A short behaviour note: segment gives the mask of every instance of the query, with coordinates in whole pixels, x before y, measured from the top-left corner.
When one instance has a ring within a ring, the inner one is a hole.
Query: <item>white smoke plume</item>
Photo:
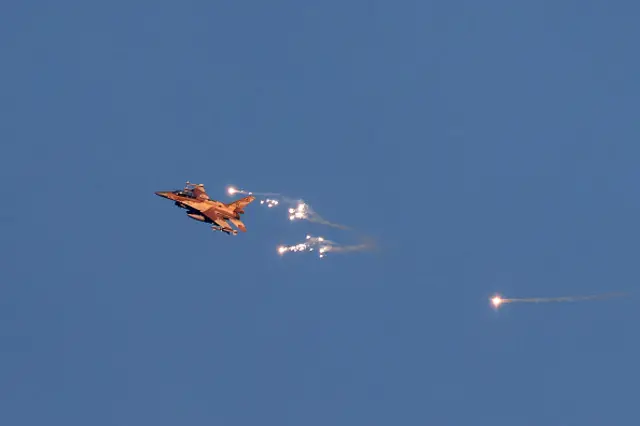
[[[322,237],[314,237],[310,235],[307,235],[305,241],[289,246],[279,246],[278,249],[279,254],[283,255],[288,252],[311,252],[316,251],[321,259],[329,253],[341,253],[361,251],[366,251],[372,248],[371,244],[348,245],[342,245],[334,241],[329,240]]]
[[[252,192],[230,186],[227,190],[229,195],[240,194],[262,196],[275,198],[265,198],[260,200],[260,204],[266,205],[269,209],[278,206],[281,200],[289,206],[288,210],[289,220],[304,220],[329,226],[340,229],[346,230],[351,229],[343,225],[334,223],[327,220],[322,217],[315,211],[311,207],[311,206],[300,199],[293,199],[278,193],[268,192]]]

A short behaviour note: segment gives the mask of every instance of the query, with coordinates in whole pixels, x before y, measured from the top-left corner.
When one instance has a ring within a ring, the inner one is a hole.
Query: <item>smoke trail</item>
[[[276,197],[280,199],[267,198],[260,201],[261,204],[265,204],[270,208],[277,206],[281,201],[289,205],[288,214],[289,212],[289,220],[304,220],[344,230],[349,230],[350,228],[346,226],[328,221],[322,217],[306,203],[300,199],[294,199],[278,193],[268,192],[253,192],[235,188],[236,187],[229,187],[227,191],[229,195],[238,194],[253,195],[269,197]]]
[[[314,237],[308,234],[304,242],[288,246],[282,246],[278,247],[278,252],[282,255],[288,252],[308,252],[317,251],[320,258],[325,257],[327,253],[343,253],[369,250],[373,248],[371,244],[366,243],[357,245],[342,245],[334,241],[328,240],[322,237]]]
[[[301,219],[333,227],[340,229],[346,230],[351,229],[343,225],[334,223],[333,223],[323,218],[316,212],[307,204],[303,200],[299,200],[295,201],[282,197],[286,201],[290,203],[290,205],[295,205],[295,209],[294,207],[289,208],[289,219],[294,220]]]
[[[491,298],[491,301],[494,307],[498,307],[503,304],[510,303],[542,303],[565,302],[572,302],[590,300],[602,300],[627,295],[627,293],[622,293],[619,292],[615,293],[609,293],[597,295],[585,296],[567,296],[561,297],[539,298],[502,298],[501,296],[497,295]]]

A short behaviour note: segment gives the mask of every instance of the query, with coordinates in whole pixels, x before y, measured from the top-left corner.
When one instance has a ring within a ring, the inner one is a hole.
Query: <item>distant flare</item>
[[[499,296],[495,295],[491,300],[492,303],[495,308],[497,308],[503,303],[503,299]]]
[[[499,295],[495,295],[490,299],[491,303],[495,309],[499,308],[502,305],[508,303],[540,303],[563,302],[572,302],[588,300],[602,300],[614,297],[626,295],[624,293],[608,293],[604,294],[588,296],[569,296],[561,297],[539,298],[504,298]]]

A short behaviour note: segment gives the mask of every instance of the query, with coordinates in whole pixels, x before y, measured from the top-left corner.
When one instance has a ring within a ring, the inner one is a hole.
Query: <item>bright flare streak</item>
[[[296,208],[289,208],[288,213],[289,211],[289,218],[291,221],[296,220],[300,220],[309,219],[309,209],[307,205],[303,202],[299,202]]]
[[[498,295],[495,296],[490,299],[493,306],[497,309],[502,305],[508,303],[540,303],[563,302],[572,302],[588,300],[600,300],[625,295],[625,293],[608,293],[606,294],[588,296],[570,296],[560,297],[538,298],[503,298]]]
[[[250,192],[230,186],[231,187],[228,187],[227,191],[229,195],[241,194],[252,195],[252,192]]]
[[[326,240],[322,237],[312,237],[311,235],[307,235],[304,242],[289,246],[282,246],[278,247],[278,252],[282,255],[287,252],[292,252],[315,251],[316,248],[318,248],[319,257],[321,258],[325,257],[326,253],[330,251],[336,243]]]
[[[266,204],[268,208],[272,208],[278,205],[279,203],[279,201],[278,200],[270,199],[260,200],[260,204]]]
[[[305,220],[341,229],[349,229],[348,227],[330,222],[323,218],[302,200],[295,200],[278,193],[268,192],[250,192],[230,186],[227,190],[229,195],[240,194],[263,196],[271,196],[279,198],[277,199],[264,199],[259,202],[262,204],[266,204],[268,208],[276,207],[281,201],[292,207],[288,209],[289,221],[300,220]]]
[[[278,247],[278,251],[281,255],[287,252],[317,251],[320,258],[325,257],[329,252],[336,253],[343,253],[365,251],[369,250],[374,247],[370,244],[348,245],[342,245],[336,242],[320,237],[314,237],[310,235],[307,235],[304,242],[289,246],[282,246]]]

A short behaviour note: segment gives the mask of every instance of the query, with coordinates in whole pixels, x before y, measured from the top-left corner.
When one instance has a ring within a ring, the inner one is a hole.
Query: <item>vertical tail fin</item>
[[[241,199],[239,199],[228,204],[226,204],[227,207],[232,209],[236,211],[241,214],[244,213],[244,207],[249,204],[255,200],[255,196],[251,195],[248,196]]]

